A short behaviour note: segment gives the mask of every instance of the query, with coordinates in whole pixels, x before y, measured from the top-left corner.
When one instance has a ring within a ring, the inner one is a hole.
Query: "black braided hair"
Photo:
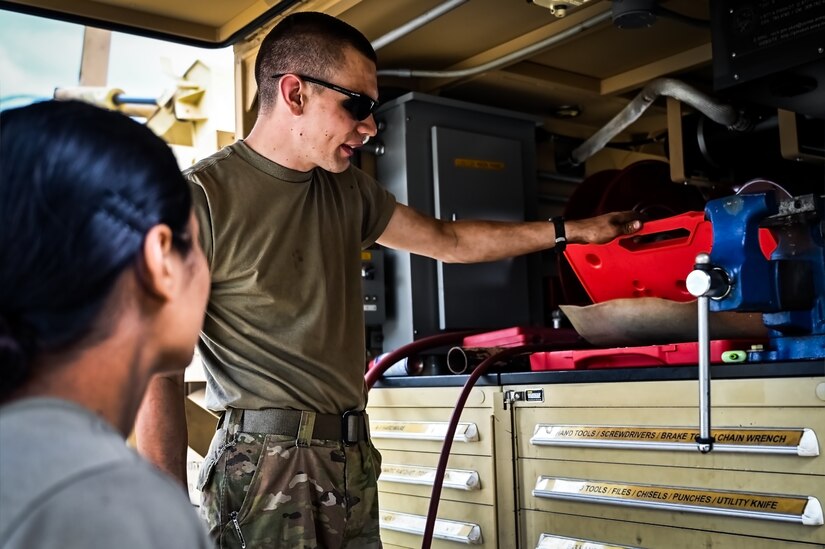
[[[117,277],[134,262],[141,250],[146,232],[157,223],[167,224],[173,232],[173,244],[182,254],[191,250],[192,239],[187,226],[192,205],[189,190],[169,146],[146,127],[120,113],[76,101],[47,101],[0,112],[0,158],[3,164],[0,179],[0,361],[0,397],[26,380],[27,363],[38,353],[74,343],[88,335]]]

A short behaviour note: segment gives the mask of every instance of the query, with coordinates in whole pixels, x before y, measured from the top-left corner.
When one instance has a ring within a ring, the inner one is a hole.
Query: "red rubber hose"
[[[472,371],[463,387],[451,416],[437,467],[422,543],[422,549],[430,549],[431,545],[444,478],[452,444],[459,421],[470,392],[480,376],[484,375],[492,365],[506,358],[521,354],[547,350],[555,347],[545,344],[533,344],[504,349],[500,352],[485,359]]]

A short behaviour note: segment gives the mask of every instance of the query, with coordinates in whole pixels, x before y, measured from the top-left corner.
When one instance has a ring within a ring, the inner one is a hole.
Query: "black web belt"
[[[340,415],[334,414],[320,414],[313,412],[298,410],[276,409],[248,410],[234,410],[228,409],[225,414],[221,423],[225,428],[232,417],[237,415],[231,412],[242,412],[239,424],[241,432],[250,433],[284,435],[301,438],[301,428],[307,430],[311,427],[311,438],[321,440],[332,440],[341,441],[347,444],[368,440],[367,415],[364,411],[348,411]]]

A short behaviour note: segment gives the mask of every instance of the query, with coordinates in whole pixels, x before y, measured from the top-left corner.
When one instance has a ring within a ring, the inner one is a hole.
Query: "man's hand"
[[[590,218],[565,222],[565,226],[568,242],[586,244],[604,244],[619,236],[634,233],[641,229],[642,223],[637,212],[631,211],[613,212]]]

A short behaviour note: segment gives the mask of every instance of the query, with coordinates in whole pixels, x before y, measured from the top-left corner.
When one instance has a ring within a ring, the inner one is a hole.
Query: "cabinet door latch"
[[[544,398],[543,389],[528,389],[523,391],[511,390],[505,391],[504,398],[504,403],[505,407],[509,404],[515,402],[544,402]]]

